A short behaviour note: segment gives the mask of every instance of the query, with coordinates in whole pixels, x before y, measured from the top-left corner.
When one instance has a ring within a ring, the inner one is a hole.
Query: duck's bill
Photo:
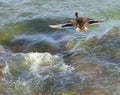
[[[53,25],[49,25],[49,27],[54,28],[59,28],[57,29],[64,28],[71,28],[72,26],[72,24],[70,23],[64,23],[66,24],[61,24]]]

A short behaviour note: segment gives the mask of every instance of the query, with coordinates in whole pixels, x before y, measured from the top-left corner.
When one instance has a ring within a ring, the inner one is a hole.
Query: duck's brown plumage
[[[76,18],[71,20],[70,22],[74,27],[78,28],[82,31],[84,31],[82,32],[86,31],[86,27],[88,23],[89,25],[89,21],[94,19],[88,18],[78,17],[78,13],[76,12],[75,14]]]
[[[76,11],[75,16],[77,18],[72,19],[69,23],[54,25],[48,25],[52,28],[59,28],[72,27],[76,27],[77,30],[83,32],[87,31],[87,25],[90,24],[90,25],[93,24],[100,23],[108,20],[108,16],[106,19],[99,20],[95,20],[90,18],[79,17],[77,12]]]

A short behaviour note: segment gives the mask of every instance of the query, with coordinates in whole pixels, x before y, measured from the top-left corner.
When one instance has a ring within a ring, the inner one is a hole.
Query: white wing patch
[[[54,28],[62,28],[62,24],[57,24],[59,25],[49,25],[49,27]]]

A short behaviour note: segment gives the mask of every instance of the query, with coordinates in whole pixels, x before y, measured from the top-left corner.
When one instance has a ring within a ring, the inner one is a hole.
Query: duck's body
[[[78,17],[78,13],[76,12],[75,14],[76,18],[72,19],[69,23],[54,25],[49,25],[49,27],[54,28],[63,28],[72,27],[76,27],[76,30],[79,31],[83,32],[87,31],[87,25],[91,24],[89,25],[93,24],[97,24],[108,20],[108,18],[101,20],[95,20],[90,18]]]

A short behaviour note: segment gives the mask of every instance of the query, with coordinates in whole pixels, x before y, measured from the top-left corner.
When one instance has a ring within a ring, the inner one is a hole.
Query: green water
[[[0,95],[94,95],[120,95],[120,7],[120,0],[75,0],[77,1],[69,0],[34,0],[1,0],[0,3]],[[78,12],[80,16],[85,17],[96,19],[101,19],[105,18],[105,13],[109,18],[109,20],[101,24],[92,26],[88,26],[88,31],[84,33],[78,32],[73,28],[65,29],[52,29],[47,26],[53,24],[65,23],[69,21],[75,17],[73,13]]]

